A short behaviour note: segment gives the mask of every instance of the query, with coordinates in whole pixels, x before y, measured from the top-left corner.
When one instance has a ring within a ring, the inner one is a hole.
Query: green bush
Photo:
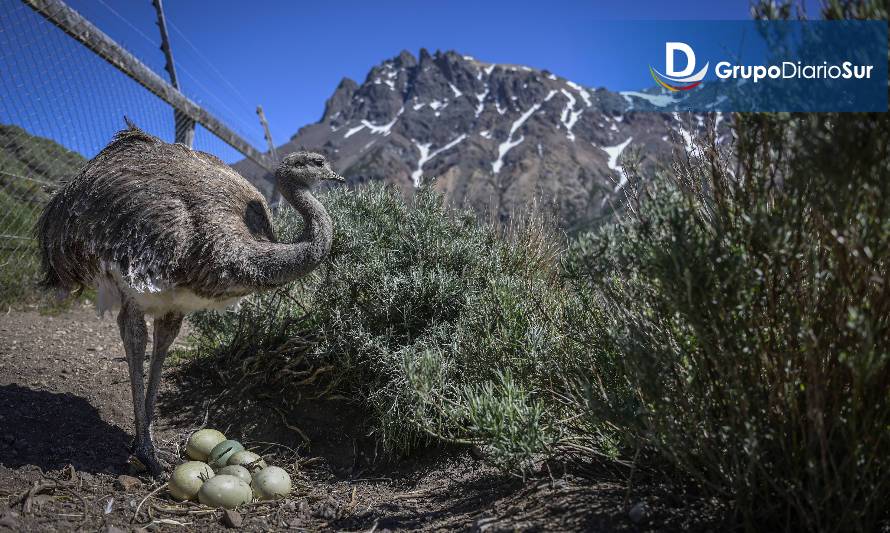
[[[714,138],[701,139],[692,153],[678,153],[671,171],[641,183],[624,221],[581,237],[572,246],[565,263],[586,305],[608,320],[602,335],[587,335],[588,342],[606,352],[620,353],[621,371],[636,390],[636,405],[605,401],[598,414],[638,435],[681,469],[730,503],[748,530],[873,531],[888,523],[887,495],[890,491],[890,275],[890,120],[885,114],[753,114],[733,116],[734,146],[719,146]],[[886,2],[829,2],[822,13],[827,18],[887,18]],[[754,7],[757,17],[789,17],[794,9],[765,1]]]
[[[580,321],[580,300],[566,287],[559,268],[562,238],[537,220],[517,221],[508,229],[498,229],[479,223],[475,216],[445,207],[441,196],[426,186],[408,202],[397,189],[374,185],[358,191],[332,191],[322,198],[334,221],[335,237],[329,261],[306,282],[248,299],[239,313],[199,315],[194,321],[200,353],[224,345],[226,353],[242,355],[260,348],[271,356],[258,359],[253,368],[277,368],[291,360],[309,361],[317,368],[325,368],[338,387],[366,400],[373,413],[378,435],[391,450],[405,451],[432,439],[485,445],[492,461],[519,472],[538,455],[559,448],[591,445],[579,428],[590,420],[562,424],[577,414],[564,400],[566,390],[576,385],[564,370],[568,365],[594,367],[594,357],[566,333],[568,321]],[[284,241],[299,234],[300,218],[288,209],[277,219]],[[595,449],[615,450],[610,431],[597,431]],[[279,349],[289,342],[302,347],[296,354]]]
[[[692,154],[681,155],[670,173],[643,185],[629,221],[584,237],[575,244],[568,263],[581,291],[595,294],[589,299],[610,322],[599,342],[618,353],[628,380],[637,386],[641,410],[635,426],[659,451],[708,487],[732,501],[744,521],[751,526],[825,531],[872,530],[887,512],[886,496],[890,491],[890,296],[887,282],[890,247],[890,122],[885,115],[833,115],[775,116],[735,116],[738,142],[731,160],[713,138],[703,141]],[[635,418],[619,417],[623,424]]]

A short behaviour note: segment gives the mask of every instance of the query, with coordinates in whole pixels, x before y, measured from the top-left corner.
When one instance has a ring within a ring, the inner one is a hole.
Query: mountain
[[[30,224],[49,197],[49,189],[56,183],[77,173],[86,162],[84,157],[49,139],[33,135],[20,127],[13,125],[0,124],[0,214],[0,234],[21,236],[30,234],[31,228]]]
[[[51,140],[33,135],[18,126],[0,124],[0,262],[4,270],[0,277],[0,301],[8,301],[11,294],[18,294],[26,282],[30,283],[35,277],[37,256],[33,236],[34,227],[40,212],[50,196],[50,190],[61,180],[76,174],[87,161],[80,155]]]
[[[675,101],[671,96],[653,90],[637,92],[614,92],[601,88],[587,88],[549,72],[523,66],[487,63],[452,51],[430,54],[423,48],[417,58],[407,51],[372,68],[362,85],[344,77],[326,104],[322,119],[301,129],[286,143],[278,147],[279,158],[302,147],[326,153],[335,168],[353,184],[375,179],[395,184],[409,191],[427,177],[436,177],[435,185],[452,202],[504,220],[513,208],[533,202],[553,205],[563,221],[570,226],[594,219],[608,210],[610,200],[620,195],[625,179],[618,158],[633,152],[644,168],[651,168],[670,155],[675,141],[691,143],[690,131],[704,126],[703,116],[692,117],[656,111]],[[256,164],[244,160],[233,166],[267,193],[271,191],[271,176]]]
[[[77,173],[86,162],[85,158],[79,154],[66,148],[52,140],[30,134],[26,130],[14,125],[0,124],[0,173],[7,178],[32,179],[41,180],[47,182],[54,182]]]

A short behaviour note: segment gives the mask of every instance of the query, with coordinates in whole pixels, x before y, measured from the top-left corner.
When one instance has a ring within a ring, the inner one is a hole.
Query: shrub
[[[199,315],[194,321],[199,351],[206,352],[222,344],[226,352],[267,376],[298,359],[327,370],[332,383],[366,401],[373,414],[377,433],[389,450],[405,451],[430,439],[486,445],[490,459],[512,471],[521,472],[537,455],[559,448],[591,445],[586,435],[580,434],[581,423],[560,423],[577,415],[563,399],[566,388],[573,385],[565,370],[568,366],[592,368],[594,356],[566,334],[568,320],[581,321],[579,300],[565,285],[560,268],[561,237],[539,220],[514,221],[510,228],[498,229],[478,222],[476,216],[444,207],[441,195],[423,186],[409,202],[395,188],[373,185],[358,191],[332,191],[322,198],[334,221],[335,237],[329,261],[306,282],[248,299],[238,313]],[[277,220],[284,240],[297,236],[301,219],[288,209]],[[597,432],[595,448],[615,449],[610,432]],[[258,348],[268,356],[242,358]],[[281,349],[289,344],[302,347],[296,352]]]
[[[890,248],[890,122],[884,115],[735,116],[738,141],[731,159],[713,137],[701,141],[692,154],[680,154],[671,172],[643,185],[629,220],[578,240],[568,261],[580,290],[596,294],[588,300],[610,321],[601,342],[619,354],[627,377],[639,390],[641,417],[614,416],[623,423],[631,422],[664,455],[711,489],[731,500],[748,526],[827,531],[872,530],[887,512],[885,498],[890,490],[890,406],[886,392],[890,377],[890,302],[887,285]]]
[[[692,153],[678,153],[672,170],[643,184],[626,221],[581,237],[573,246],[566,263],[588,306],[596,307],[610,324],[595,341],[620,354],[623,372],[638,391],[639,417],[610,405],[602,413],[632,428],[676,465],[731,502],[748,530],[872,531],[889,518],[886,497],[890,490],[890,299],[888,293],[890,247],[890,121],[886,114],[752,114],[733,116],[736,141],[730,154],[712,138],[701,139]],[[825,18],[887,18],[886,2],[829,2],[824,7]],[[763,1],[753,7],[758,17],[789,17],[793,8]]]

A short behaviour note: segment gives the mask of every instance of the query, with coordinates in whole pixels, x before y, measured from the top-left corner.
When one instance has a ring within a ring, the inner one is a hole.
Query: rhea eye
[[[314,165],[318,166],[322,166],[324,162],[323,161],[323,160],[318,159],[313,161]]]

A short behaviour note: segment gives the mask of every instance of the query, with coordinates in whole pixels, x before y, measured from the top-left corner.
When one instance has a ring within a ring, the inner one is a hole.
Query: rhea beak
[[[323,179],[344,183],[342,182],[345,182],[345,178],[344,178],[335,172],[329,170],[329,174]]]

